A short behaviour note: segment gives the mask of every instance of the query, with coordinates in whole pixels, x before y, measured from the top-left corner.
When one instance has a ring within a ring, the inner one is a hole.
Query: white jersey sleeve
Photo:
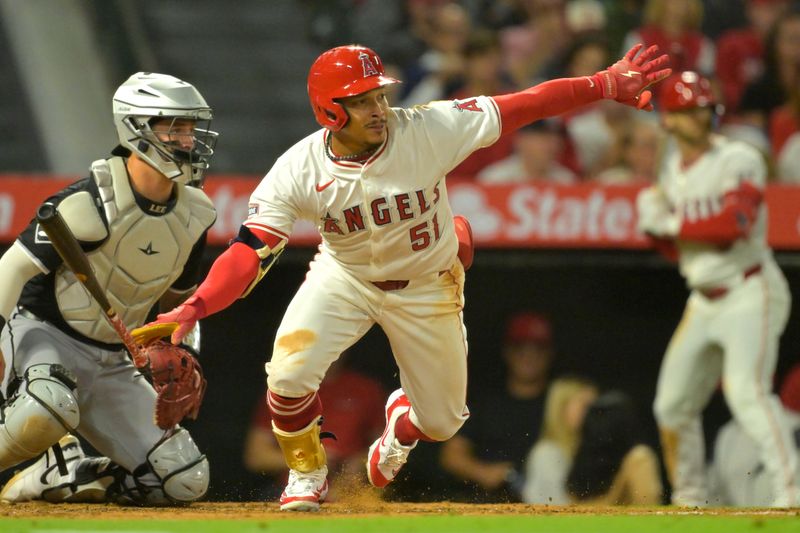
[[[726,157],[722,158],[720,173],[721,178],[720,183],[721,193],[736,189],[745,181],[759,188],[763,188],[766,183],[766,176],[767,172],[764,160],[760,153],[754,148],[743,143],[736,142],[728,144]]]
[[[301,189],[297,175],[290,170],[291,160],[282,157],[270,170],[252,193],[248,205],[248,216],[243,225],[262,230],[284,239],[288,239],[296,220],[304,218],[312,218],[307,207],[303,205],[303,199],[307,196],[301,193]]]
[[[461,100],[432,102],[426,105],[415,107],[408,111],[422,116],[428,143],[433,147],[440,166],[447,172],[456,166],[474,151],[492,144],[498,140],[501,132],[501,120],[499,110],[494,100],[489,97],[479,96]]]

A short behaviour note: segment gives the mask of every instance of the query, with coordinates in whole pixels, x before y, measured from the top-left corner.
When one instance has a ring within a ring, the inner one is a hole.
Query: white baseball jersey
[[[485,96],[459,101],[441,101],[409,109],[391,108],[388,114],[387,140],[365,164],[332,161],[326,154],[324,144],[330,132],[322,129],[301,140],[280,157],[253,193],[250,200],[250,215],[244,225],[287,238],[296,219],[305,219],[315,222],[322,236],[321,252],[349,272],[362,279],[374,281],[416,278],[448,269],[453,263],[458,247],[443,176],[475,150],[494,143],[500,135],[500,116],[495,101]]]
[[[756,149],[742,142],[730,140],[720,136],[713,136],[711,148],[689,167],[683,168],[679,151],[675,150],[669,155],[663,171],[659,177],[660,184],[670,203],[681,220],[694,220],[720,212],[724,193],[737,188],[744,180],[759,188],[763,188],[766,180],[766,169],[763,159]],[[743,271],[762,262],[771,255],[766,242],[766,232],[767,208],[763,203],[748,237],[736,240],[728,249],[711,244],[695,242],[677,241],[680,254],[680,269],[690,288],[721,286],[740,276]]]

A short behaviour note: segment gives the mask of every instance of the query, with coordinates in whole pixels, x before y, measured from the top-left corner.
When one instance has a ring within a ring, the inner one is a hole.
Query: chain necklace
[[[378,147],[368,149],[360,153],[340,156],[337,156],[333,154],[331,146],[332,140],[332,134],[329,134],[324,144],[326,154],[328,158],[335,162],[346,161],[355,161],[362,160],[376,151]]]

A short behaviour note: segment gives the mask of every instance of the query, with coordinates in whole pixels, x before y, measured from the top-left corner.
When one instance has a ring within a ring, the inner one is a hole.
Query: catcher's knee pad
[[[291,469],[301,472],[310,472],[318,469],[326,465],[326,454],[320,439],[321,416],[317,416],[309,425],[302,429],[294,432],[289,432],[278,429],[273,422],[273,432],[280,446],[287,464]]]
[[[30,366],[25,373],[19,387],[10,399],[3,413],[3,420],[0,426],[0,471],[22,461],[39,455],[65,435],[76,428],[80,422],[79,411],[74,390],[76,386],[74,378],[68,370],[61,365],[44,363]]]
[[[147,462],[159,480],[164,494],[170,501],[180,503],[187,503],[201,498],[207,492],[209,480],[209,464],[205,455],[200,452],[187,430],[180,428],[155,446],[147,455]]]

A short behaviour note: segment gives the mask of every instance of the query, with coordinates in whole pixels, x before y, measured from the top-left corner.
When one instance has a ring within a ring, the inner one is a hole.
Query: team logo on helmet
[[[363,72],[364,77],[374,76],[379,74],[378,70],[375,66],[367,53],[362,52],[358,56],[362,64]]]

